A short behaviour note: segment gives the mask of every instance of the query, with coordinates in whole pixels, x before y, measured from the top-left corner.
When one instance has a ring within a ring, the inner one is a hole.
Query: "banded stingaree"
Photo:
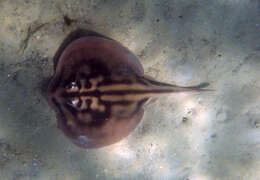
[[[124,47],[115,41],[103,37],[91,36],[77,39],[69,44],[61,54],[57,65],[55,75],[48,88],[47,96],[49,104],[53,107],[56,112],[58,122],[58,126],[72,142],[81,147],[88,148],[97,148],[112,144],[127,136],[130,132],[134,130],[142,118],[144,110],[143,107],[151,98],[164,94],[187,91],[199,91],[208,84],[191,87],[181,87],[159,82],[145,76],[143,69],[137,57]]]

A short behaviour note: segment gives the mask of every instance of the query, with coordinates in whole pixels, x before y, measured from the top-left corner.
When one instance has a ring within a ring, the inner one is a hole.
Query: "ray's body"
[[[103,37],[91,36],[77,39],[68,45],[61,54],[56,69],[55,75],[48,88],[47,94],[49,104],[55,109],[58,122],[58,126],[72,142],[81,147],[88,148],[97,148],[112,144],[119,141],[128,135],[134,130],[142,118],[144,111],[143,106],[150,99],[164,94],[188,91],[200,91],[207,84],[191,87],[181,87],[159,82],[145,76],[142,66],[136,56],[127,49],[115,41]]]

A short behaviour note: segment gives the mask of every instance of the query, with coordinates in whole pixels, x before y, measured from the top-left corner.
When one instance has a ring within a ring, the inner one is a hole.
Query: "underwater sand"
[[[148,0],[144,1],[134,0],[130,1],[84,0],[75,1],[49,0],[0,0],[0,180],[140,180],[197,180],[226,179],[231,180],[244,179],[251,180],[260,179],[260,62],[260,0],[217,0],[213,1],[203,0]],[[47,104],[45,97],[46,88],[53,74],[53,57],[59,46],[69,33],[79,28],[95,31],[120,42],[138,56],[145,69],[145,73],[161,81],[186,86],[209,82],[213,92],[175,94],[160,98],[148,108],[142,121],[134,132],[118,143],[101,149],[89,150],[79,148],[74,145],[57,129],[55,114]]]

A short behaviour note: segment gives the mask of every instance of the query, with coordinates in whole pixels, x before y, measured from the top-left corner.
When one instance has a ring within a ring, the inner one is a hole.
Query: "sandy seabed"
[[[85,0],[73,1],[51,0],[0,0],[0,180],[7,180],[118,180],[179,180],[244,179],[251,180],[260,179],[260,98],[259,90],[260,64],[260,0],[217,0],[213,1],[203,0],[148,0],[144,1],[136,0],[129,1]],[[57,129],[55,114],[46,102],[45,95],[47,86],[53,74],[53,57],[59,46],[69,33],[79,28],[95,31],[120,42],[138,56],[145,69],[145,73],[161,81],[186,86],[208,81],[213,92],[175,94],[161,98],[147,108],[143,120],[132,134],[118,143],[104,148],[93,150],[80,149],[74,145]]]

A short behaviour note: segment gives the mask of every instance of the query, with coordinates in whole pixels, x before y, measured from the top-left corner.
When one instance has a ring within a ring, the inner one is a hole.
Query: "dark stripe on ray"
[[[126,95],[130,94],[132,95],[136,94],[138,95],[142,94],[157,93],[161,93],[174,92],[173,90],[169,89],[160,89],[156,90],[123,90],[115,91],[117,90],[101,92],[97,90],[93,91],[78,93],[77,92],[63,93],[62,95],[64,98],[69,97],[87,96],[99,97],[103,95]]]
[[[97,86],[97,87],[109,85],[121,85],[119,84],[130,85],[134,83],[132,81],[127,79],[121,80],[116,81],[109,78],[105,78],[103,81],[98,83]]]
[[[138,95],[142,94],[157,93],[162,93],[173,92],[173,90],[169,89],[159,89],[157,90],[125,90],[115,91],[117,90],[110,91],[106,91],[101,93],[101,95],[126,95],[130,94],[132,95],[136,94]]]
[[[104,105],[107,106],[118,105],[127,106],[132,104],[133,103],[135,102],[133,101],[124,100],[116,101],[112,101],[106,100],[108,101],[103,100],[99,100],[99,103]]]
[[[62,94],[61,96],[65,98],[76,97],[85,96],[100,97],[102,94],[100,91],[96,90],[92,91],[80,93],[76,92],[66,92],[62,93]]]

